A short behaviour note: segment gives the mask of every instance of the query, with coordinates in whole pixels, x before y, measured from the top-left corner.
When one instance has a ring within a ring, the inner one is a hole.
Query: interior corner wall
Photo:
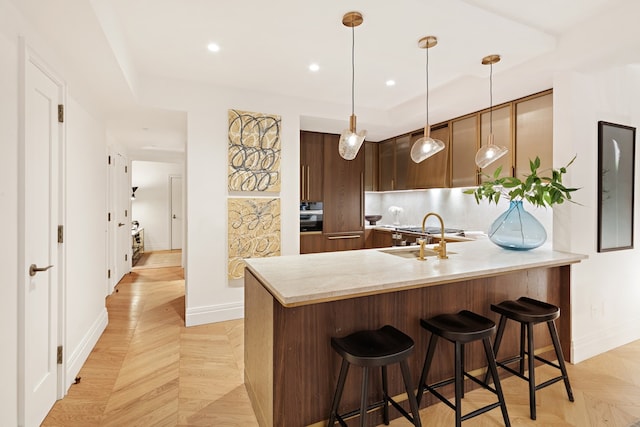
[[[139,221],[140,227],[144,228],[144,239],[145,251],[171,250],[171,235],[170,202],[171,190],[169,176],[182,176],[184,172],[183,164],[148,161],[131,161],[131,178],[133,187],[139,187],[136,191],[136,199],[131,202],[131,219]]]
[[[105,300],[107,285],[107,255],[106,251],[107,223],[105,219],[107,184],[106,137],[104,124],[93,116],[72,97],[68,97],[66,109],[66,157],[65,161],[66,177],[65,237],[66,277],[65,285],[66,329],[65,350],[66,366],[66,384],[70,385],[89,355],[108,322]]]
[[[5,225],[0,248],[0,275],[2,283],[2,298],[0,298],[0,335],[2,342],[0,349],[0,425],[13,426],[17,425],[17,330],[18,316],[17,312],[18,300],[18,226],[17,206],[18,202],[18,113],[18,53],[17,40],[3,33],[4,19],[11,19],[0,2],[0,63],[2,67],[0,78],[0,204],[0,223]]]
[[[189,98],[191,105],[188,109],[188,138],[186,154],[186,207],[188,251],[186,261],[186,322],[188,326],[244,317],[244,290],[241,283],[230,282],[227,275],[228,252],[227,201],[229,197],[243,197],[237,193],[230,195],[228,188],[228,110],[233,109],[281,115],[281,189],[279,193],[252,192],[245,195],[251,197],[279,197],[281,201],[281,254],[298,254],[299,248],[299,197],[298,167],[299,161],[299,113],[293,103],[285,99],[239,91],[198,89],[196,94]],[[189,97],[188,91],[181,91],[185,97]]]
[[[554,164],[564,163],[577,154],[576,162],[570,167],[565,184],[581,189],[575,193],[574,200],[580,204],[566,204],[554,209],[554,245],[556,249],[585,254],[590,258],[572,266],[572,336],[573,363],[578,362],[640,338],[640,313],[637,309],[637,303],[640,299],[640,268],[637,235],[635,231],[636,249],[597,253],[597,205],[598,121],[606,121],[640,128],[640,112],[636,102],[640,87],[637,67],[617,67],[602,71],[586,74],[567,72],[559,74],[554,79]],[[640,211],[638,207],[640,184],[640,173],[636,137],[634,229],[638,229]]]

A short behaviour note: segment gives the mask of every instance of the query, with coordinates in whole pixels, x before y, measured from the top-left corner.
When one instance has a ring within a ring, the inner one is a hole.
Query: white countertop
[[[579,262],[588,256],[551,250],[551,242],[530,251],[513,251],[500,248],[485,238],[472,241],[446,244],[449,258],[441,260],[434,256],[429,256],[425,262],[382,252],[378,249],[360,250],[246,259],[248,267],[274,297],[285,307],[290,307],[362,296],[489,276],[530,268],[561,266]],[[419,250],[417,246],[381,249],[387,251]]]

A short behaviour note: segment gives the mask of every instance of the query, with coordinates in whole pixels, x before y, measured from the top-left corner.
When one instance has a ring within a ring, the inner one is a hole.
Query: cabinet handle
[[[306,200],[305,195],[305,173],[304,175],[305,166],[303,165],[301,165],[301,181],[302,179],[301,186],[301,199],[302,201]]]
[[[307,177],[306,181],[307,185],[307,198],[311,199],[310,198],[310,167],[311,166],[307,165]]]
[[[328,240],[349,239],[359,238],[362,236],[358,235],[346,235],[342,236],[330,236],[329,235]]]

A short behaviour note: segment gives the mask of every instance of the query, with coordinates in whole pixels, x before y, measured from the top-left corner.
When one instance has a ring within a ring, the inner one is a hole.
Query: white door
[[[126,158],[118,153],[115,157],[115,210],[114,214],[116,239],[115,252],[116,283],[126,274],[131,271],[131,250],[132,244],[130,211],[131,195],[131,191],[128,162]]]
[[[171,185],[170,203],[171,205],[171,249],[182,249],[182,238],[183,224],[182,207],[183,203],[182,198],[182,178],[179,176],[170,176]]]
[[[62,126],[58,121],[58,107],[62,98],[62,87],[41,68],[32,56],[27,53],[25,60],[24,103],[24,149],[21,165],[22,202],[20,216],[25,220],[21,227],[21,245],[25,251],[21,255],[21,274],[19,336],[19,424],[25,426],[38,426],[56,401],[58,381],[57,348],[60,342],[58,331],[59,308],[58,301],[62,253],[57,237],[57,229],[61,216],[59,210],[60,182],[59,167]]]

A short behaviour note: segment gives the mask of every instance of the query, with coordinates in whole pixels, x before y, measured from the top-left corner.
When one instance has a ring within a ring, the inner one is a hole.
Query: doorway
[[[171,225],[171,236],[170,249],[175,250],[182,249],[183,229],[183,216],[182,177],[172,175],[170,178],[170,211],[171,215],[170,219]]]

